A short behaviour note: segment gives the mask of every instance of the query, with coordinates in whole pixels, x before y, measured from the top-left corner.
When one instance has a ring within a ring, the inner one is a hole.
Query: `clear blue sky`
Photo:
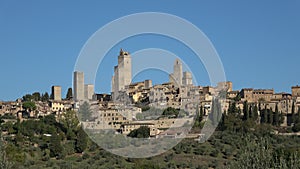
[[[13,100],[25,94],[37,91],[42,92],[50,92],[51,85],[62,85],[64,95],[67,88],[72,86],[72,74],[77,57],[82,47],[92,34],[107,23],[125,15],[141,12],[163,12],[179,16],[191,22],[201,29],[213,43],[220,56],[224,66],[227,79],[233,82],[235,90],[245,87],[264,88],[273,88],[278,92],[282,91],[289,92],[292,85],[300,84],[300,1],[281,1],[277,0],[253,1],[194,1],[155,0],[147,1],[132,0],[128,1],[60,1],[56,0],[48,1],[13,1],[0,1],[0,79],[0,100]],[[167,46],[164,38],[150,37],[146,36],[127,41],[119,44],[108,53],[109,56],[117,56],[120,46],[131,52],[147,47],[160,47],[180,55],[189,55],[174,42]],[[97,77],[96,92],[110,92],[110,80],[113,70],[108,67],[101,71],[107,72],[108,77]],[[206,85],[210,84],[204,71],[203,78],[200,84]],[[107,66],[113,66],[118,61],[113,57]],[[148,43],[137,43],[141,40]],[[163,79],[155,79],[159,82]]]

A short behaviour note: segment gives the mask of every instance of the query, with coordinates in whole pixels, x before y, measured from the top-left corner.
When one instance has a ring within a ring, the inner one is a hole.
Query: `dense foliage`
[[[276,107],[274,111],[265,107],[244,103],[245,109],[242,111],[236,107],[236,102],[231,102],[228,112],[224,112],[222,117],[215,113],[211,118],[221,118],[217,131],[213,135],[206,143],[199,143],[193,139],[185,139],[173,148],[161,155],[144,159],[136,159],[120,157],[112,154],[102,149],[90,140],[81,127],[74,111],[69,111],[62,117],[57,120],[54,115],[50,115],[36,119],[28,119],[21,121],[3,116],[1,126],[3,142],[0,139],[0,162],[1,168],[111,168],[130,169],[151,168],[155,169],[182,168],[189,168],[193,169],[200,168],[240,168],[244,169],[261,168],[299,168],[300,150],[299,144],[300,140],[300,136],[294,135],[288,136],[276,134],[275,130],[280,130],[284,132],[299,131],[300,112],[294,113],[294,126],[286,128],[280,127],[283,116]],[[192,132],[199,131],[203,119],[205,119],[203,107],[197,107],[196,121]],[[130,137],[148,138],[150,132],[148,127],[142,127],[129,133]],[[172,116],[178,110],[169,108],[165,113]],[[89,111],[89,105],[85,105],[82,112]],[[86,116],[86,121],[90,118]],[[259,116],[258,111],[262,112]]]
[[[141,126],[140,128],[132,130],[128,135],[129,137],[138,138],[149,138],[150,136],[150,128],[146,126]]]

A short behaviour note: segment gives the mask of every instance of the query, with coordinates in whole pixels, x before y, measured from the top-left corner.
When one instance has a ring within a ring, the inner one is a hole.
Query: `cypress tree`
[[[258,117],[258,108],[256,104],[255,104],[252,111],[253,116],[253,120],[256,121],[257,121]]]
[[[248,104],[246,100],[243,105],[244,105],[243,108],[243,120],[245,121],[249,119],[249,115]]]
[[[291,113],[292,115],[291,123],[295,123],[296,122],[295,113],[295,105],[293,101]]]
[[[261,119],[261,123],[267,123],[268,116],[267,112],[267,108],[266,105],[264,110],[262,110]]]
[[[273,123],[273,113],[272,109],[268,109],[268,123],[272,125]]]
[[[298,115],[297,119],[297,123],[299,123],[300,121],[300,105],[298,108],[297,117]]]
[[[273,125],[275,126],[279,126],[279,122],[280,124],[279,120],[280,122],[279,117],[278,104],[276,104],[275,109],[274,116]]]

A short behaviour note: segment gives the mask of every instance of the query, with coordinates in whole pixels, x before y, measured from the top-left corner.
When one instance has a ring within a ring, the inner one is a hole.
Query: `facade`
[[[298,86],[292,86],[292,96],[295,97],[300,97],[300,86],[296,85]]]
[[[18,112],[23,110],[22,108],[22,104],[19,102],[1,102],[0,100],[0,115],[9,114],[16,114]]]
[[[101,102],[107,102],[111,101],[111,95],[109,94],[95,94],[95,99]]]
[[[73,83],[74,99],[76,101],[84,100],[85,97],[84,92],[84,73],[82,72],[75,71],[74,74],[74,79],[73,77],[74,82]]]
[[[53,98],[52,99],[56,101],[61,101],[62,97],[61,96],[61,86],[52,86],[52,92]]]
[[[57,101],[52,101],[51,103],[50,101],[50,106],[52,111],[55,112],[61,112],[65,111],[65,108],[63,102]]]
[[[94,95],[94,85],[90,84],[86,84],[84,87],[84,91],[85,99],[92,100]]]
[[[259,89],[247,88],[245,88],[240,91],[241,96],[242,100],[246,101],[246,100],[251,103],[255,102],[270,101],[271,101],[272,98],[274,94],[274,90],[272,89]]]
[[[141,101],[145,99],[149,96],[150,87],[152,87],[152,81],[150,80],[144,80],[146,81],[134,83],[130,84],[127,88],[127,92],[129,96],[132,100],[135,103],[139,101]]]

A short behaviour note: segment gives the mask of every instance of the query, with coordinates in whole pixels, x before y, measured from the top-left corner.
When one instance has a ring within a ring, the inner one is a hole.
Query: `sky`
[[[135,0],[127,1],[60,1],[56,0],[48,1],[29,0],[25,1],[7,0],[0,0],[0,79],[0,100],[14,100],[28,93],[39,92],[50,92],[52,85],[61,85],[64,97],[67,89],[72,86],[72,76],[77,58],[86,41],[99,29],[108,23],[126,15],[143,12],[160,12],[175,15],[189,21],[200,29],[209,39],[214,46],[223,64],[227,80],[232,81],[234,89],[238,90],[242,88],[273,88],[277,92],[290,92],[292,85],[300,85],[300,71],[299,67],[300,59],[300,1],[259,0],[251,1],[218,1],[214,0],[208,1],[193,0],[189,1],[160,0],[142,1]],[[103,64],[99,66],[95,84],[95,92],[100,93],[110,93],[111,77],[113,73],[113,66],[117,64],[117,58],[120,48],[123,48],[131,53],[147,48],[161,48],[182,57],[186,57],[194,54],[190,49],[173,39],[166,37],[154,35],[146,35],[129,38],[117,44],[106,54]],[[168,80],[166,73],[155,70],[151,70],[139,73],[134,79],[138,81],[147,78],[153,78],[154,83],[160,83]],[[209,79],[204,67],[200,63],[197,75],[199,85],[210,85]]]

